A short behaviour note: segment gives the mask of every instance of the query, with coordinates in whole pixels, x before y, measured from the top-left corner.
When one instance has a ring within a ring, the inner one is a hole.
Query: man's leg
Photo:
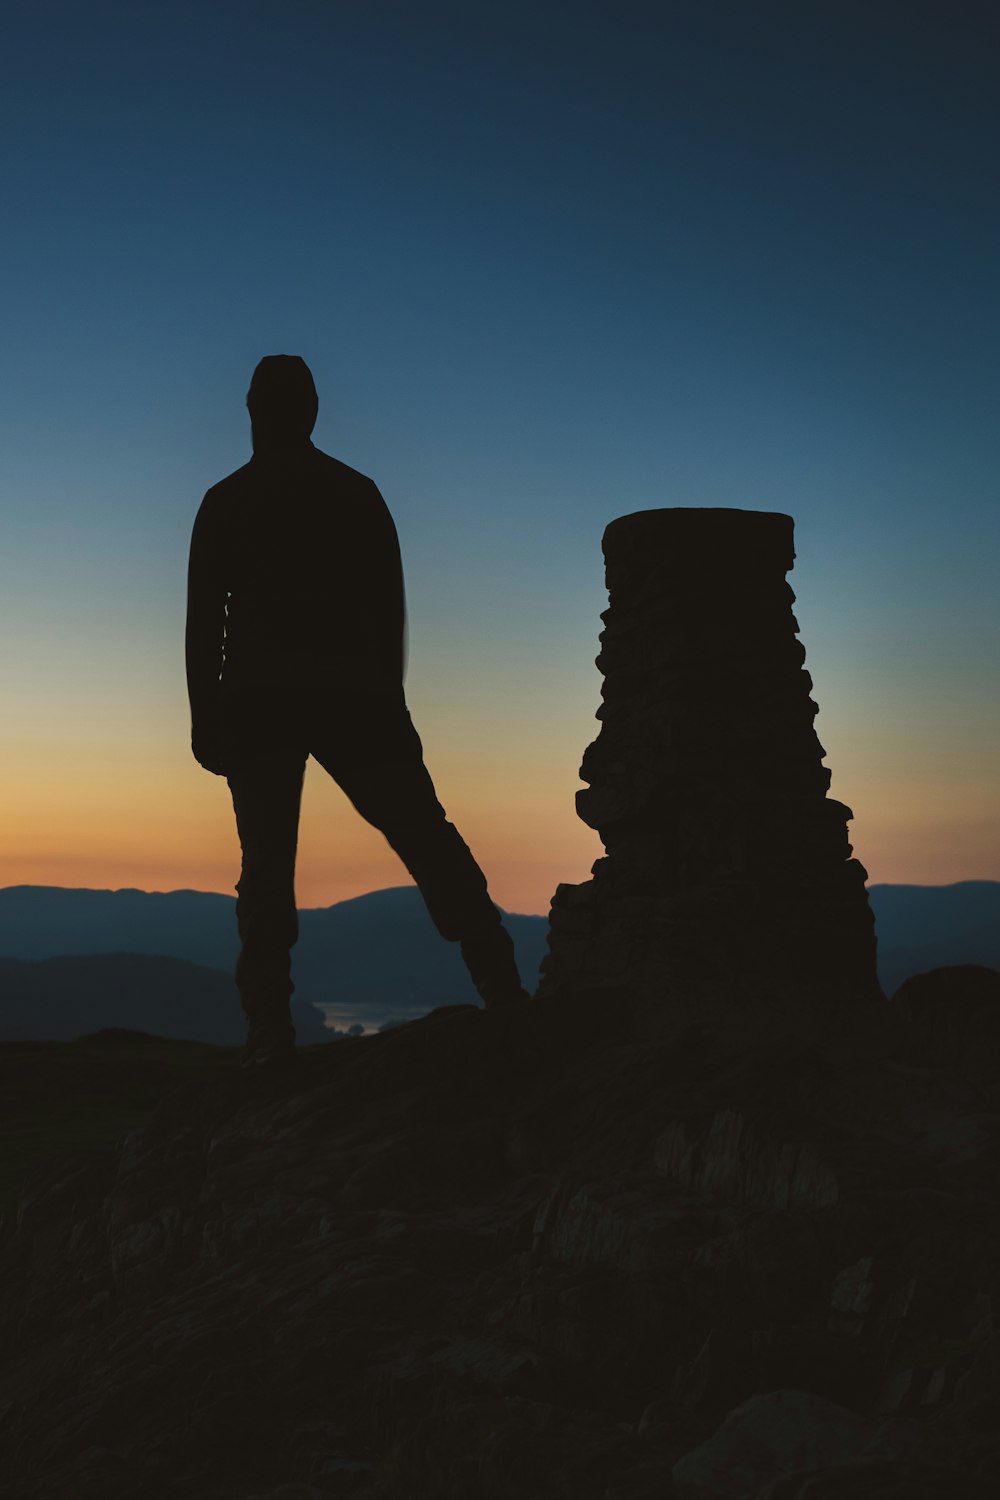
[[[448,820],[423,761],[420,742],[406,711],[363,762],[346,746],[319,744],[311,753],[333,777],[363,817],[381,831],[415,880],[436,928],[447,941],[458,941],[475,987],[487,1006],[525,996],[516,964],[512,942],[489,895],[485,876],[455,827]]]
[[[294,874],[305,752],[281,750],[245,758],[228,777],[242,850],[242,868],[237,888],[237,920],[241,945],[235,976],[248,1026],[247,1061],[264,1060],[293,1048],[295,1035],[290,1016],[291,977],[291,949],[298,937]]]

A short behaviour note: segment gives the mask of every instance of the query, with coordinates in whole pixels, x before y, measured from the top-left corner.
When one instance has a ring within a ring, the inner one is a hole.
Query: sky
[[[4,332],[0,346],[0,883],[231,891],[240,856],[226,787],[192,760],[181,648],[189,529],[203,491],[250,456],[245,387],[263,353],[301,353],[321,395],[315,443],[377,480],[399,528],[410,612],[408,699],[441,800],[486,869],[494,899],[509,910],[545,913],[557,882],[585,880],[601,844],[574,814],[580,756],[597,731],[603,527],[616,515],[665,505],[784,510],[796,521],[796,606],[836,796],[854,808],[853,842],[875,883],[1000,879],[1000,742],[997,459],[999,25],[990,4],[700,0],[663,2],[230,0],[4,6],[1,74]],[[315,765],[304,798],[297,896],[313,907],[407,880],[400,864]]]

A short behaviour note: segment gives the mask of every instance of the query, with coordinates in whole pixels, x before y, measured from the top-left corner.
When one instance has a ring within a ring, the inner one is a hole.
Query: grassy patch
[[[69,1042],[15,1041],[0,1043],[0,1203],[0,1212],[7,1208],[29,1176],[73,1152],[112,1152],[121,1138],[145,1120],[165,1093],[183,1080],[206,1081],[232,1070],[235,1049],[121,1032],[106,1033]]]

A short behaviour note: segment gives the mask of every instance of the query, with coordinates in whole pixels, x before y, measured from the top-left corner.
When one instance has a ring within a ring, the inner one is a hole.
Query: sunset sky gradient
[[[397,521],[411,617],[408,697],[440,795],[508,909],[544,913],[557,881],[584,879],[601,846],[574,814],[578,763],[596,729],[603,528],[615,515],[660,505],[728,505],[790,512],[796,522],[798,613],[836,795],[855,809],[854,844],[873,881],[932,883],[1000,876],[1000,516],[997,501],[998,50],[994,7],[957,3],[605,3],[277,0],[71,4],[42,0],[5,12],[0,97],[5,148],[0,431],[2,689],[0,883],[231,890],[239,854],[226,788],[191,760],[181,651],[189,528],[203,491],[250,455],[244,391],[261,354],[299,352],[312,366],[321,398],[316,444],[376,478]],[[298,892],[306,907],[403,882],[406,873],[315,766],[307,778]]]

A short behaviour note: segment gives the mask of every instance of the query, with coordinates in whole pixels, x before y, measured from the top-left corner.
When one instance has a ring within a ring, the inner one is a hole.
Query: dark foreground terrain
[[[578,995],[497,1014],[456,1007],[382,1034],[301,1050],[287,1076],[246,1077],[227,1050],[112,1032],[75,1043],[6,1043],[0,1050],[5,1118],[16,1122],[4,1159],[8,1196],[0,1233],[0,1493],[22,1500],[318,1500],[331,1496],[520,1500],[849,1500],[992,1496],[1000,1479],[1000,1378],[993,1318],[997,1292],[1000,975],[954,969],[910,981],[875,1023],[749,1030],[719,1022],[639,1040],[628,998]]]

